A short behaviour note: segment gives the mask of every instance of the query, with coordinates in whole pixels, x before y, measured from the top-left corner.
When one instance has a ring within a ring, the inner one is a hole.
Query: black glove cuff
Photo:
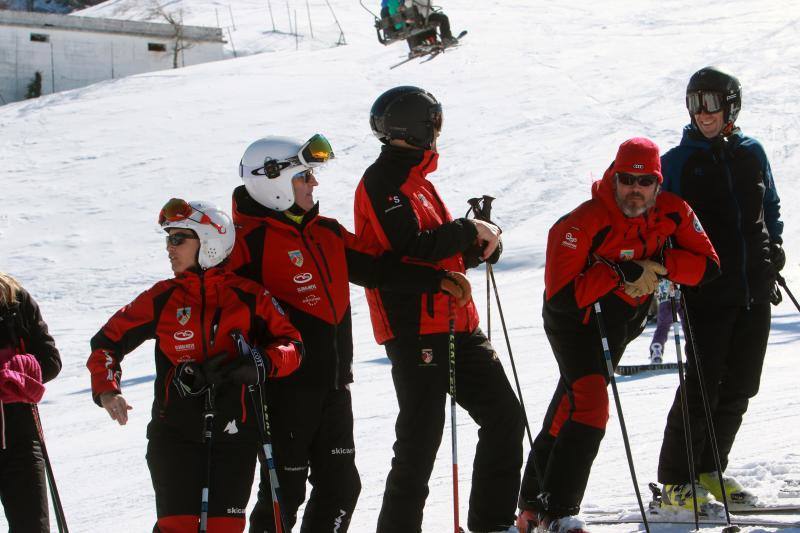
[[[643,267],[636,263],[631,261],[628,261],[620,263],[616,263],[617,270],[621,275],[623,281],[630,283],[634,282],[640,278],[644,271]]]

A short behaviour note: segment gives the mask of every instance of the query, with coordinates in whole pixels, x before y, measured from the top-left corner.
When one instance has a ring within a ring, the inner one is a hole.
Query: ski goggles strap
[[[711,92],[697,91],[686,94],[686,102],[687,108],[691,114],[699,114],[703,109],[708,113],[716,113],[723,109],[724,98],[722,93],[716,92]]]
[[[183,199],[177,198],[171,198],[161,209],[158,220],[159,225],[163,225],[167,222],[173,222],[186,219],[190,217],[194,210],[191,205]]]
[[[205,213],[199,209],[190,205],[187,201],[179,198],[171,198],[162,208],[159,214],[158,222],[160,226],[164,226],[171,222],[176,222],[185,220],[189,220],[198,224],[206,224],[212,226],[220,234],[224,234],[227,230],[221,225],[216,223]],[[191,217],[196,213],[199,215],[199,219]]]

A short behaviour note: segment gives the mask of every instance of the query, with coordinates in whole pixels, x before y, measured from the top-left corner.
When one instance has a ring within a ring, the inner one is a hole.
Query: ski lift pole
[[[347,45],[344,32],[340,23],[329,1],[330,0],[325,0],[325,1],[331,12],[335,22],[340,31],[340,36],[337,45]]]

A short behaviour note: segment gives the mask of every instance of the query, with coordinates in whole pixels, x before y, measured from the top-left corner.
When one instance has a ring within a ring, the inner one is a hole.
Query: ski
[[[758,504],[754,506],[747,506],[730,503],[729,508],[730,512],[734,514],[741,515],[768,514],[800,514],[800,503],[786,504]]]
[[[795,528],[800,527],[800,522],[796,521],[789,521],[785,522],[776,520],[760,519],[756,517],[749,517],[745,518],[737,516],[731,516],[731,525],[745,527]],[[637,524],[642,524],[641,516],[637,513],[629,516],[615,517],[611,515],[604,516],[600,515],[586,517],[585,522],[589,525]],[[653,524],[680,525],[694,526],[694,519],[686,519],[668,518],[657,515],[650,514],[647,521]],[[714,526],[727,526],[727,521],[719,519],[702,518],[698,521],[701,525]]]
[[[456,47],[460,44],[459,41],[468,33],[464,29],[455,39],[455,43],[447,45],[440,43],[429,45],[421,45],[410,52],[409,51],[408,57],[388,68],[394,69],[415,59],[420,58],[425,58],[420,63],[429,62],[447,49]]]
[[[677,370],[677,363],[668,363],[645,364],[635,365],[618,365],[615,369],[615,373],[622,376],[628,376],[650,371],[668,371]]]

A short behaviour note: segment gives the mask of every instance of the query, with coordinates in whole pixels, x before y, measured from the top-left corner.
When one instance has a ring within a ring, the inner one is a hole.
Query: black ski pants
[[[197,530],[201,506],[202,491],[208,462],[206,446],[202,443],[167,437],[163,433],[156,437],[151,437],[148,441],[146,458],[155,492],[157,523],[154,530],[163,533],[179,533]],[[209,492],[208,533],[231,533],[244,531],[246,510],[252,486],[256,459],[257,443],[212,443],[212,451]]]
[[[270,381],[267,392],[274,455],[281,492],[281,503],[287,527],[292,529],[297,520],[297,509],[305,500],[307,479],[313,487],[304,512],[300,533],[346,533],[361,490],[360,478],[356,467],[351,392],[346,389],[333,390],[319,386],[285,385]],[[250,533],[275,532],[275,526],[269,479],[266,470],[262,468],[257,503],[250,517]]]
[[[0,449],[0,498],[2,502],[10,533],[50,533],[45,466],[40,444],[37,439],[9,439],[6,449]],[[13,427],[5,430],[12,431]]]
[[[750,399],[757,395],[770,330],[771,312],[769,303],[751,304],[749,308],[743,306],[715,307],[694,304],[689,299],[686,309],[688,324],[686,391],[694,460],[697,474],[716,470],[701,394],[696,362],[700,362],[723,472],[727,466],[729,454]],[[678,390],[667,419],[658,467],[658,479],[660,483],[674,484],[689,483],[690,479],[682,414],[680,390]]]
[[[425,501],[429,492],[428,483],[444,429],[446,398],[449,386],[448,347],[449,334],[436,334],[417,337],[396,339],[387,343],[385,349],[392,363],[392,374],[399,407],[395,428],[396,436],[391,470],[388,476],[377,527],[378,533],[420,533]],[[488,340],[479,329],[471,333],[458,333],[455,337],[455,358],[456,400],[480,427],[473,466],[472,487],[469,503],[468,526],[471,531],[495,531],[513,524],[515,517],[515,501],[519,486],[524,424],[520,405],[512,390],[497,356]]]
[[[557,362],[561,376],[545,416],[542,428],[535,440],[527,462],[520,492],[519,508],[545,512],[552,517],[574,515],[579,511],[593,463],[604,435],[609,414],[608,373],[595,315],[593,311],[587,323],[577,329],[573,326],[562,329],[545,315],[545,330]],[[613,365],[617,365],[627,345],[641,333],[645,324],[648,305],[643,305],[634,310],[616,298],[612,301],[608,302],[603,314]]]

